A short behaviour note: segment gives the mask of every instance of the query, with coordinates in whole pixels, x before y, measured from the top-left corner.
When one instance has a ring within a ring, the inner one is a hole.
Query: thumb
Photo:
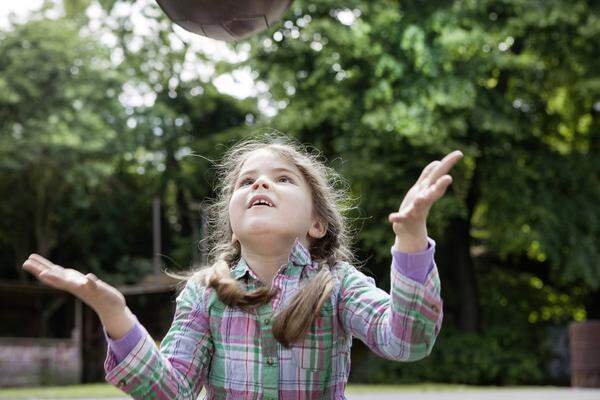
[[[86,285],[91,289],[95,289],[97,286],[97,281],[99,281],[99,280],[93,273],[89,273],[85,275],[87,279]]]
[[[388,218],[389,222],[394,223],[399,222],[404,218],[402,218],[400,213],[399,212],[396,212],[389,214]]]

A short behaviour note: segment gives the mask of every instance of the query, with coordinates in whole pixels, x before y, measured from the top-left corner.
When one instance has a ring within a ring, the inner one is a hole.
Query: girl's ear
[[[316,239],[322,238],[326,234],[327,230],[327,224],[322,222],[319,218],[314,218],[311,226],[308,232],[309,236],[310,236]]]

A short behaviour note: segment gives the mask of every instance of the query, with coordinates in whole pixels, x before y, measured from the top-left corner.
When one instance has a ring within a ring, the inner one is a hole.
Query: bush
[[[517,272],[496,266],[492,268],[488,265],[478,271],[478,286],[485,289],[480,292],[482,333],[463,333],[453,325],[454,317],[452,308],[447,306],[451,301],[445,302],[444,322],[431,354],[423,360],[411,363],[398,363],[380,358],[370,351],[367,356],[353,367],[351,381],[369,383],[414,383],[426,381],[480,385],[559,384],[568,384],[568,364],[565,360],[567,349],[562,341],[557,342],[557,333],[564,333],[569,322],[578,319],[581,312],[581,290],[574,288],[560,290],[550,285],[528,272]],[[442,294],[448,300],[452,293]]]
[[[370,352],[362,365],[369,366],[354,373],[354,380],[366,383],[416,383],[424,381],[484,385],[542,384],[544,377],[541,366],[541,359],[533,349],[539,346],[532,342],[532,334],[515,330],[510,327],[497,327],[484,334],[461,333],[451,328],[443,329],[430,355],[424,359],[413,363],[398,363],[383,359]]]

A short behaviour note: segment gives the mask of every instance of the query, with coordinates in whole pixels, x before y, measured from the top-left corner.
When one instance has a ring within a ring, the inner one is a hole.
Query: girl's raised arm
[[[163,340],[159,349],[152,338],[126,305],[124,296],[116,289],[91,274],[84,275],[75,269],[63,268],[36,254],[32,254],[23,265],[23,269],[35,275],[37,279],[51,287],[69,292],[90,306],[98,315],[106,332],[112,339],[117,340],[137,332],[139,337],[131,351],[121,360],[109,346],[105,364],[106,380],[136,399],[146,399],[150,398],[195,400],[199,395],[205,381],[213,349],[208,320],[203,303],[205,291],[190,282],[177,297],[174,321],[169,331]]]
[[[365,275],[350,264],[343,264],[340,273],[340,287],[338,303],[338,312],[344,329],[361,340],[374,352],[381,357],[397,361],[416,361],[422,359],[430,354],[441,328],[443,317],[443,302],[440,296],[440,282],[437,268],[433,259],[435,248],[435,240],[428,238],[428,249],[422,252],[412,254],[404,253],[395,253],[391,271],[391,294],[375,286],[374,279]]]
[[[189,281],[177,298],[174,320],[168,332],[162,341],[159,349],[148,333],[141,325],[136,326],[141,332],[141,339],[123,360],[118,360],[116,355],[110,348],[105,362],[106,380],[131,396],[135,399],[147,399],[151,398],[181,400],[196,400],[208,378],[208,373],[214,349],[210,328],[207,305],[209,293],[204,286]]]
[[[391,250],[393,257],[391,272],[391,289],[390,294],[376,287],[373,279],[367,277],[352,266],[345,269],[340,288],[339,313],[345,328],[365,342],[374,352],[383,357],[400,361],[416,361],[429,355],[441,328],[443,316],[443,304],[440,294],[440,279],[434,259],[435,243],[427,234],[426,221],[430,210],[435,201],[442,197],[452,180],[448,172],[464,155],[457,150],[448,154],[441,160],[434,161],[425,167],[417,181],[405,195],[398,212],[391,213],[388,218],[393,225],[395,236],[395,242]]]
[[[98,315],[108,334],[113,338],[117,339],[123,337],[133,327],[136,320],[135,317],[127,307],[124,296],[115,288],[99,279],[92,273],[85,275],[74,269],[62,267],[37,254],[31,254],[27,260],[23,263],[22,268],[31,273],[41,282],[51,287],[71,293],[92,308]]]

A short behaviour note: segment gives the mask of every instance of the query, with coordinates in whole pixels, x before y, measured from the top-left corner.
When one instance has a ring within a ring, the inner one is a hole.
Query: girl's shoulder
[[[350,263],[345,261],[338,261],[331,269],[338,290],[342,290],[345,288],[359,286],[376,286],[376,282],[374,278],[365,274],[362,270]]]
[[[329,266],[332,273],[338,280],[342,280],[344,276],[345,276],[349,273],[356,269],[353,265],[346,261],[336,261],[336,262],[333,266]]]
[[[212,302],[212,297],[217,294],[212,287],[208,286],[201,275],[194,275],[187,280],[177,295],[177,302],[185,302],[196,307],[200,307],[206,309],[207,305]]]
[[[346,261],[337,261],[330,269],[335,279],[340,285],[349,280],[349,279],[356,280],[356,279],[361,280],[374,284],[375,282],[373,278],[366,275],[358,268],[352,264]]]

